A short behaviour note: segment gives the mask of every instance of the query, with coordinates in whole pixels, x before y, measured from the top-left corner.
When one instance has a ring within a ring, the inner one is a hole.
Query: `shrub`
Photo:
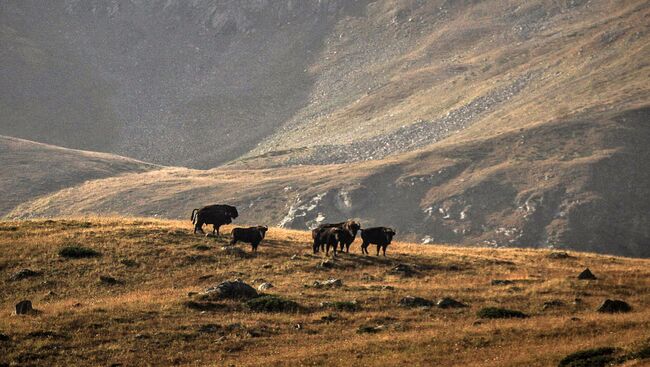
[[[73,246],[68,246],[64,247],[59,250],[59,255],[66,258],[88,258],[101,256],[101,253],[93,249],[75,245]]]
[[[493,319],[506,318],[526,318],[529,316],[519,311],[501,308],[493,307],[488,307],[482,309],[478,311],[477,316],[481,318]]]
[[[282,298],[278,296],[270,295],[265,295],[260,297],[254,298],[245,302],[245,304],[250,310],[260,312],[293,312],[297,311],[300,307],[296,302]]]
[[[590,349],[576,352],[569,355],[562,359],[559,363],[558,367],[603,367],[614,360],[613,356],[615,349],[611,347],[601,347],[603,348]]]

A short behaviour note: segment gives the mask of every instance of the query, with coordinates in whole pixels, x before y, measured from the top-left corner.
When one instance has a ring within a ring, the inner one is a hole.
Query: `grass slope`
[[[3,190],[3,196],[0,202],[0,216],[4,215],[17,205],[41,196],[94,179],[118,176],[123,173],[142,172],[153,169],[160,169],[158,166],[131,159],[109,154],[69,149],[29,141],[12,137],[0,136],[0,164],[3,168],[0,172],[0,186]]]
[[[0,289],[0,333],[5,334],[0,363],[55,365],[142,365],[152,363],[158,365],[349,365],[542,366],[555,365],[572,352],[609,346],[635,352],[648,343],[650,320],[648,291],[650,275],[649,261],[572,252],[568,259],[551,259],[548,251],[504,249],[468,249],[395,243],[389,248],[388,257],[360,256],[357,242],[350,253],[339,256],[333,268],[317,268],[323,257],[309,254],[309,233],[271,228],[257,256],[241,256],[221,250],[229,235],[216,240],[192,235],[187,222],[115,218],[93,218],[0,222],[0,279],[6,283]],[[218,301],[211,311],[203,312],[186,307],[189,292],[200,291],[225,279],[240,278],[249,283],[271,281],[275,287],[266,292],[299,303],[299,311],[288,313],[252,312],[238,301]],[[449,295],[470,307],[448,310],[400,307],[397,303],[407,294],[432,300]],[[531,316],[524,319],[477,320],[476,312],[485,307],[499,307],[521,311]],[[624,299],[634,307],[631,313],[610,315],[593,312],[605,298]],[[78,259],[63,258],[57,253],[65,246],[82,246],[101,252],[101,256]],[[31,316],[9,316],[14,304],[22,299],[30,299],[41,313]],[[341,288],[312,288],[314,280],[325,280],[331,277],[342,279]],[[320,303],[357,301],[357,311],[335,310]],[[417,271],[412,278],[390,273],[397,264],[408,264]],[[43,274],[16,281],[7,280],[24,267]],[[578,281],[575,276],[587,266],[599,277],[594,281]],[[564,305],[543,309],[544,302],[559,299]],[[114,285],[102,283],[99,276],[112,276],[118,280]],[[490,285],[493,279],[512,280],[512,284]],[[627,365],[642,365],[637,359]]]

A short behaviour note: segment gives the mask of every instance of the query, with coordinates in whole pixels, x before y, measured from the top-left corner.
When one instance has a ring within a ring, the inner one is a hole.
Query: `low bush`
[[[67,258],[88,258],[97,257],[101,256],[101,253],[93,249],[81,246],[76,245],[72,246],[68,246],[64,247],[59,250],[59,256]]]
[[[526,318],[529,316],[524,313],[520,311],[506,309],[502,308],[492,307],[488,307],[482,309],[477,312],[477,316],[481,318],[493,319],[508,318]]]
[[[272,295],[266,295],[251,299],[245,302],[245,306],[249,308],[250,310],[260,312],[295,312],[299,310],[300,306],[294,301],[285,299],[281,297]]]

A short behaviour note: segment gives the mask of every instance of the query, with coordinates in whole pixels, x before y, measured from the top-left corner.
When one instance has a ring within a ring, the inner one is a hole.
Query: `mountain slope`
[[[566,1],[534,0],[524,4],[502,0],[483,1],[289,1],[152,1],[142,2],[54,0],[50,1],[7,1],[0,5],[4,49],[0,100],[8,120],[0,126],[2,133],[78,148],[108,151],[166,165],[211,168],[238,158],[278,152],[287,155],[286,163],[331,163],[382,158],[388,154],[413,150],[446,138],[465,140],[578,115],[586,111],[624,110],[648,100],[648,19],[650,8],[646,1]]]
[[[228,247],[229,234],[217,239],[191,235],[190,223],[134,218],[94,218],[81,220],[54,220],[0,222],[0,279],[0,307],[7,316],[19,297],[31,300],[40,314],[0,318],[0,329],[3,334],[1,364],[17,364],[90,366],[120,364],[132,366],[146,364],[155,358],[156,365],[273,366],[323,365],[358,366],[432,365],[439,366],[552,366],[571,353],[591,348],[616,347],[618,355],[628,355],[627,367],[648,362],[638,351],[648,348],[650,320],[650,261],[572,252],[568,258],[552,259],[550,251],[510,249],[464,249],[396,243],[389,245],[386,258],[360,255],[358,239],[348,254],[339,254],[332,268],[319,267],[324,257],[310,254],[309,233],[271,228],[254,257],[247,245]],[[202,302],[196,293],[236,277],[257,288],[264,281],[275,285],[264,292],[297,302],[300,307],[297,311],[255,312],[241,300],[217,299]],[[399,302],[409,295],[432,301],[448,296],[469,306],[460,308],[404,307]],[[476,316],[483,307],[500,307],[525,312],[529,318],[489,319]],[[612,315],[595,312],[604,299],[623,299],[632,306],[631,312]],[[75,259],[59,256],[59,250],[70,245],[84,246],[100,253],[99,257]],[[9,279],[25,267],[41,274],[10,282]],[[341,280],[341,287],[317,287],[313,283],[333,278]],[[575,277],[587,266],[599,279],[579,280]],[[412,269],[410,275],[395,269]]]
[[[3,215],[19,204],[47,194],[91,180],[108,177],[117,177],[124,173],[143,172],[161,167],[130,159],[108,154],[68,149],[4,136],[0,136],[0,185],[4,196],[0,202],[0,215]]]
[[[270,169],[249,169],[234,166],[206,171],[172,168],[91,181],[18,206],[7,217],[12,218],[74,214],[110,213],[186,218],[192,209],[211,202],[227,202],[238,205],[242,222],[275,225],[305,229],[322,222],[338,221],[344,218],[359,218],[364,226],[389,225],[397,229],[398,237],[409,241],[478,244],[495,246],[558,247],[642,257],[650,256],[648,238],[650,203],[648,159],[650,155],[645,139],[649,134],[647,123],[650,109],[646,107],[620,114],[563,121],[467,143],[434,147],[381,160],[338,165],[281,167]]]

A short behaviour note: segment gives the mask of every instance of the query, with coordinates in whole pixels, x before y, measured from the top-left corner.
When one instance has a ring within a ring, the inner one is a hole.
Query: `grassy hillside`
[[[379,160],[346,164],[296,166],[282,167],[273,162],[278,156],[268,155],[263,162],[254,160],[207,171],[171,168],[91,181],[26,202],[8,213],[7,218],[24,218],[101,213],[186,218],[192,209],[213,202],[227,202],[239,206],[243,222],[263,222],[290,228],[306,229],[320,222],[335,222],[347,218],[359,218],[365,226],[391,224],[406,241],[458,243],[499,247],[556,247],[640,257],[650,257],[648,216],[650,212],[649,171],[650,151],[644,137],[648,135],[648,108],[597,116],[588,115],[574,120],[560,120],[532,128],[463,143],[448,143]]]
[[[0,216],[5,214],[17,205],[41,196],[94,179],[118,176],[123,173],[143,172],[148,170],[157,169],[161,167],[135,160],[108,154],[68,149],[0,135],[0,164],[4,167],[0,171],[0,186],[3,190],[3,196],[0,202]]]
[[[358,242],[353,245],[351,254],[341,254],[329,269],[318,266],[324,258],[310,254],[307,233],[271,228],[256,257],[250,255],[248,246],[238,245],[243,251],[223,250],[230,235],[215,239],[192,235],[188,223],[147,219],[93,218],[0,222],[0,277],[4,283],[0,291],[2,350],[0,363],[24,365],[137,365],[153,363],[160,365],[344,365],[553,366],[570,353],[591,348],[614,347],[616,357],[627,356],[626,366],[640,366],[648,362],[635,353],[649,346],[649,261],[572,252],[568,258],[553,258],[550,251],[528,250],[460,249],[442,246],[423,246],[398,242],[390,246],[387,258],[360,255]],[[265,280],[275,286],[265,292],[298,302],[300,309],[292,312],[253,312],[240,301],[229,300],[191,304],[188,292],[200,292],[210,286],[236,277],[256,286]],[[416,296],[431,300],[449,296],[469,306],[457,309],[409,308],[398,305],[405,296]],[[490,319],[477,317],[479,309],[495,306],[521,311],[530,318]],[[630,313],[612,315],[594,312],[605,298],[623,299],[633,306]],[[72,259],[59,255],[64,246],[83,246],[99,252],[97,257]],[[15,302],[29,298],[40,312],[36,315],[9,316]],[[318,288],[312,284],[331,278],[342,279],[342,287]],[[39,274],[19,280],[10,280],[19,270],[29,268]],[[588,266],[598,280],[577,280],[575,276]],[[403,263],[415,272],[409,277],[390,270]],[[111,285],[100,281],[100,276],[112,276],[117,282]],[[509,280],[504,285],[493,285],[492,280]],[[196,310],[197,304],[212,310]]]

